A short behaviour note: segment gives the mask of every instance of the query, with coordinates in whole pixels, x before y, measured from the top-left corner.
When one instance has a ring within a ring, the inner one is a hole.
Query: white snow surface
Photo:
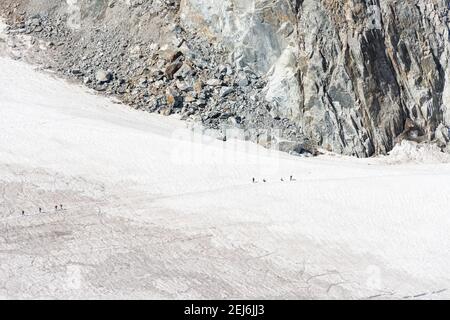
[[[37,72],[30,65],[0,57],[0,298],[46,299],[77,298],[142,298],[209,299],[213,298],[376,299],[429,299],[450,298],[450,164],[404,161],[396,151],[392,162],[381,159],[356,159],[329,155],[316,158],[300,158],[262,148],[245,141],[230,140],[226,142],[191,133],[180,120],[136,111],[44,73]],[[288,181],[291,174],[296,181]]]

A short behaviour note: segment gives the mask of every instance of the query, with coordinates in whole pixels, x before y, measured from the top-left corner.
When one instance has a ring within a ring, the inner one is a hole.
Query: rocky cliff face
[[[204,0],[183,0],[181,13],[182,21],[201,30],[205,28],[230,46],[235,63],[249,66],[268,76],[269,81],[266,90],[266,99],[276,103],[278,115],[292,119],[299,124],[304,134],[323,147],[347,154],[368,155],[387,152],[392,147],[395,139],[404,129],[405,120],[410,117],[430,139],[438,128],[445,131],[442,125],[449,125],[448,96],[449,47],[448,16],[449,1],[414,1],[302,0],[256,1],[234,0],[217,2]]]
[[[1,5],[16,30],[34,35],[54,44],[55,67],[61,72],[78,78],[94,88],[121,96],[123,100],[137,107],[166,114],[181,113],[184,118],[202,122],[205,126],[219,128],[224,125],[244,129],[254,129],[249,138],[261,143],[288,142],[290,151],[313,150],[315,146],[349,155],[366,156],[388,152],[398,137],[437,142],[443,149],[448,141],[450,121],[450,66],[448,9],[450,0],[197,0],[176,0],[70,1],[66,2],[5,0]],[[96,74],[100,69],[111,74],[100,82]],[[76,28],[67,28],[74,20]],[[272,133],[261,134],[268,127]]]

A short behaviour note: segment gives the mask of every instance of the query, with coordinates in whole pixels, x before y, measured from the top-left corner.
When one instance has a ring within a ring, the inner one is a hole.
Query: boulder
[[[103,83],[107,83],[111,81],[113,77],[111,72],[100,69],[95,74],[95,78],[97,82],[97,83],[101,84]]]
[[[165,71],[166,76],[170,79],[172,79],[174,78],[174,74],[182,67],[183,63],[181,62],[170,63],[166,68]]]
[[[220,86],[222,85],[222,81],[219,79],[213,78],[215,79],[211,79],[207,80],[206,84],[209,86]]]
[[[233,92],[234,92],[234,89],[231,87],[222,87],[220,91],[220,96],[223,98],[227,96]]]

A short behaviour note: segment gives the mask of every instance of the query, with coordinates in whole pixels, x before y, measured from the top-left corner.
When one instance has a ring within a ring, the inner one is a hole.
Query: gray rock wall
[[[17,17],[22,9],[28,18],[34,15],[48,16],[47,23],[54,26],[56,34],[29,31],[37,36],[60,41],[59,51],[63,58],[59,66],[62,71],[75,70],[79,78],[94,78],[98,69],[111,71],[112,80],[101,87],[102,91],[123,95],[125,102],[165,114],[180,112],[209,126],[218,127],[222,122],[236,124],[241,128],[281,128],[283,133],[278,138],[325,148],[339,153],[361,156],[385,153],[393,147],[397,137],[407,137],[411,133],[405,130],[406,120],[411,118],[414,138],[423,141],[438,141],[443,148],[448,140],[448,127],[450,123],[450,67],[448,11],[450,0],[163,0],[74,0],[57,2],[38,0],[4,0],[0,7],[6,8],[6,15]],[[57,24],[68,24],[73,6],[80,8],[81,25],[77,32],[68,31]],[[83,45],[91,56],[86,63],[80,63],[76,48]],[[175,101],[178,108],[174,108],[166,101],[165,92],[169,92],[169,101]],[[96,54],[96,45],[101,54]],[[258,141],[258,134],[252,138]]]

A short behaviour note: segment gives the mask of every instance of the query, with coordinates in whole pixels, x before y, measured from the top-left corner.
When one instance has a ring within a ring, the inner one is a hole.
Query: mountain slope
[[[222,131],[229,127],[251,132],[250,139],[267,146],[267,139],[261,139],[255,130],[269,130],[270,141],[289,140],[286,151],[304,150],[314,154],[319,147],[342,154],[362,157],[388,153],[399,138],[431,142],[448,151],[449,133],[449,31],[448,16],[449,0],[382,1],[364,0],[233,0],[113,1],[39,2],[23,0],[3,0],[0,6],[12,27],[12,34],[28,34],[43,41],[54,59],[46,64],[59,73],[74,78],[99,91],[119,96],[126,103],[138,109],[165,114],[181,114],[185,120],[201,123],[207,127]]]

